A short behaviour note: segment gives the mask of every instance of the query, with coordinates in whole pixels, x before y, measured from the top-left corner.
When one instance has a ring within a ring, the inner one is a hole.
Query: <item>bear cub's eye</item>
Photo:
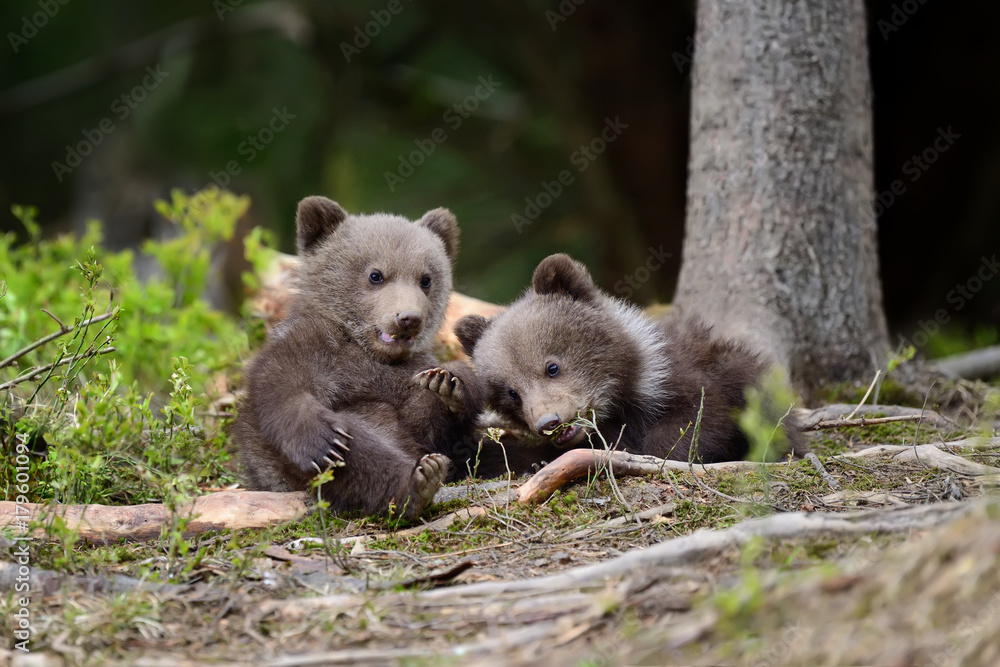
[[[511,388],[508,392],[509,397],[515,404],[519,404],[521,399],[518,393]]]
[[[555,377],[559,372],[559,368],[558,364],[554,363],[550,363],[546,368],[546,372],[549,377]]]
[[[380,284],[384,282],[383,274],[379,271],[372,271],[369,276],[369,279],[372,284]]]
[[[431,282],[431,277],[426,275],[421,278],[420,284],[421,288],[425,290],[429,289]]]

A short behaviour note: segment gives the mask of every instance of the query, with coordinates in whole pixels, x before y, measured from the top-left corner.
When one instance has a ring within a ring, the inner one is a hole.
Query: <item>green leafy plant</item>
[[[135,274],[136,255],[131,251],[112,252],[102,247],[101,224],[90,221],[84,234],[43,238],[34,207],[13,207],[12,212],[26,230],[20,240],[13,234],[0,235],[0,272],[4,277],[0,310],[0,442],[10,448],[16,437],[31,444],[31,502],[128,503],[184,497],[201,485],[220,485],[232,480],[224,424],[208,407],[221,373],[232,371],[248,350],[246,323],[211,308],[202,298],[210,282],[213,248],[233,237],[236,223],[249,207],[249,199],[212,188],[190,196],[175,190],[169,201],[156,202],[156,209],[174,225],[174,233],[162,240],[147,240],[141,251],[157,266],[153,276],[143,281]],[[246,247],[255,266],[262,267],[269,257],[263,232],[254,231]],[[15,473],[11,460],[0,463],[0,486],[9,496]],[[183,551],[180,522],[171,527],[172,554]]]
[[[783,427],[784,422],[795,403],[795,398],[790,389],[784,374],[780,369],[774,368],[765,375],[759,387],[748,387],[746,391],[746,406],[739,416],[739,424],[749,442],[748,461],[775,461],[785,456],[788,450],[788,443]]]

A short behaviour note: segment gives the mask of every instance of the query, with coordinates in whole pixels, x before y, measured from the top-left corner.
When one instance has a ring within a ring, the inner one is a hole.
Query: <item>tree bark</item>
[[[714,322],[723,333],[742,335],[769,352],[787,369],[798,388],[809,395],[824,382],[866,377],[884,365],[889,346],[878,271],[876,226],[874,217],[871,94],[863,0],[750,0],[699,0],[698,7],[693,80],[686,234],[676,303],[682,311]]]

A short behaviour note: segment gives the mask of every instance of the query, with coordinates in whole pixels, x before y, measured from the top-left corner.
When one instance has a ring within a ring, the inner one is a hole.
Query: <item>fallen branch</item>
[[[855,502],[860,501],[883,505],[890,504],[899,507],[907,507],[912,506],[904,500],[901,493],[892,491],[864,491],[852,489],[846,489],[821,497],[821,502],[826,506],[842,507],[844,502]]]
[[[675,502],[671,502],[640,512],[623,515],[599,524],[581,529],[569,534],[559,540],[561,542],[574,541],[608,529],[620,527],[634,520],[640,525],[645,521],[650,521],[662,516],[672,514],[676,506]]]
[[[822,422],[843,423],[848,415],[856,412],[864,416],[877,414],[883,417],[867,417],[867,424],[875,423],[875,419],[906,416],[921,418],[926,422],[939,427],[947,427],[952,425],[946,418],[934,411],[904,406],[888,405],[864,405],[859,407],[846,404],[832,404],[810,410],[796,410],[796,417],[804,430],[817,430],[817,424]]]
[[[184,590],[188,586],[150,582],[123,575],[116,574],[93,576],[78,576],[30,567],[28,577],[31,583],[31,591],[33,595],[46,596],[68,589],[79,590],[93,594],[113,592],[133,592],[139,589],[160,592]],[[18,581],[25,581],[20,565],[10,562],[0,561],[0,592],[7,593],[13,592]]]
[[[566,452],[540,470],[518,489],[518,502],[522,504],[543,502],[556,490],[572,480],[608,469],[610,463],[615,474],[630,476],[645,476],[659,474],[666,469],[691,472],[699,476],[712,471],[735,471],[759,468],[761,466],[784,466],[788,463],[766,463],[739,461],[693,465],[686,462],[661,459],[657,457],[633,454],[617,451],[582,449],[574,449]]]
[[[410,588],[418,586],[435,586],[452,580],[474,566],[474,562],[470,560],[464,560],[453,565],[428,574],[399,581],[393,581],[377,582],[369,586],[369,590],[394,590],[400,588]]]
[[[826,429],[874,425],[879,424],[898,422],[916,422],[922,419],[922,415],[902,415],[887,417],[844,419],[818,422],[803,430],[821,430]]]
[[[839,491],[841,487],[840,483],[829,473],[814,453],[810,452],[805,457],[833,491]]]
[[[834,459],[840,459],[864,457],[887,454],[894,454],[893,461],[901,463],[918,463],[926,467],[945,470],[961,474],[976,476],[1000,473],[1000,468],[974,462],[953,454],[945,452],[938,445],[926,444],[915,446],[881,445],[864,449],[860,451],[838,455]]]
[[[1000,375],[1000,345],[988,347],[935,360],[931,362],[947,375],[953,378],[974,379]]]
[[[0,527],[24,525],[28,520],[47,525],[55,515],[65,522],[67,529],[78,532],[80,538],[90,543],[113,543],[120,540],[146,541],[158,538],[164,525],[168,525],[174,518],[195,517],[187,525],[184,535],[188,537],[215,530],[253,528],[261,528],[297,519],[309,512],[307,493],[280,493],[245,491],[222,491],[199,497],[172,516],[163,504],[147,504],[132,506],[18,504],[6,501],[0,502]],[[43,527],[32,531],[32,537],[45,537],[47,533]]]
[[[737,461],[692,465],[688,463],[617,451],[576,449],[564,453],[525,482],[518,490],[518,502],[522,504],[543,502],[556,490],[575,479],[608,470],[609,462],[615,474],[630,476],[644,476],[661,474],[664,470],[673,470],[691,472],[698,476],[714,471],[736,472],[746,470],[758,470],[762,467],[787,466],[788,462],[765,463],[748,461]],[[859,452],[844,454],[834,458],[866,457],[894,453],[896,462],[917,461],[926,466],[974,476],[998,473],[1000,469],[969,461],[959,456],[942,451],[942,448],[988,448],[1000,446],[1000,438],[986,439],[971,438],[947,443],[912,446],[895,446],[885,445],[868,448]]]
[[[171,516],[163,504],[144,504],[131,506],[19,504],[0,500],[0,529],[8,526],[19,528],[31,522],[49,524],[53,516],[60,516],[69,530],[78,531],[80,538],[90,543],[112,543],[120,540],[145,541],[157,539],[163,526],[169,524],[174,518],[195,517],[186,527],[185,536],[189,537],[206,532],[228,529],[262,528],[300,518],[311,511],[309,495],[304,492],[275,493],[240,490],[226,490],[207,494],[196,499]],[[445,530],[456,520],[467,520],[486,513],[483,508],[472,507],[445,515],[429,523],[396,532],[393,536],[411,536],[429,530]],[[343,538],[342,543],[364,542],[369,536]],[[31,533],[32,537],[43,538],[47,536],[45,528],[37,528]],[[377,535],[371,539],[382,539],[390,535]],[[442,502],[441,498],[435,495],[435,501]]]

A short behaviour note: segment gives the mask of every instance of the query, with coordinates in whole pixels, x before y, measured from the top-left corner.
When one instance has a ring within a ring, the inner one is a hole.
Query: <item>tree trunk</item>
[[[725,333],[743,335],[770,353],[788,369],[795,384],[808,394],[824,382],[867,377],[884,364],[889,345],[879,282],[873,188],[871,93],[863,0],[749,0],[699,0],[694,59],[686,233],[676,303],[683,312],[702,316]]]

